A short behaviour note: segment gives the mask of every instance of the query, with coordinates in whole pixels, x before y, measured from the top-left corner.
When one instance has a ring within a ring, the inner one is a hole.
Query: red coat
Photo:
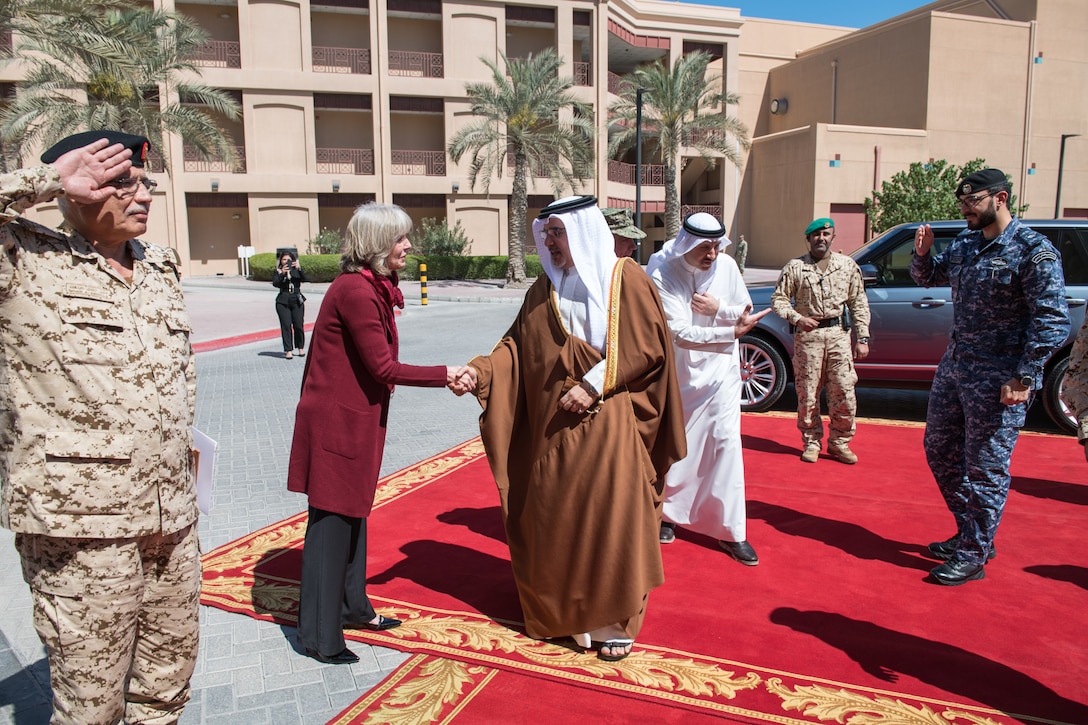
[[[446,385],[446,366],[412,366],[398,362],[398,341],[391,296],[392,286],[359,273],[341,275],[328,287],[312,335],[295,422],[288,477],[288,489],[308,495],[310,506],[352,517],[366,517],[371,511],[382,461],[391,391],[394,384],[437,387]]]

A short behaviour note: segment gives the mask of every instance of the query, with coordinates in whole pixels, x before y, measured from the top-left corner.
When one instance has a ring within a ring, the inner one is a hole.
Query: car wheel
[[[759,337],[747,335],[740,339],[740,367],[742,387],[741,394],[741,408],[747,412],[761,412],[770,408],[781,398],[786,386],[788,373],[785,358],[773,344]]]
[[[1049,416],[1065,433],[1075,433],[1077,429],[1077,421],[1072,411],[1061,399],[1060,395],[1069,365],[1069,356],[1067,353],[1062,359],[1058,360],[1044,377],[1043,386],[1040,392],[1045,410]]]

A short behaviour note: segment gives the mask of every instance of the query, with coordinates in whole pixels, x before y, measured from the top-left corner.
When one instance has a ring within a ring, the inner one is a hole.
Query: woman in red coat
[[[410,244],[407,235],[412,225],[408,215],[399,206],[370,203],[357,208],[348,225],[340,266],[342,273],[327,290],[314,328],[296,416],[289,470],[288,489],[308,495],[309,514],[303,554],[297,636],[303,653],[324,663],[351,664],[359,659],[346,645],[342,629],[388,630],[401,622],[376,614],[366,594],[366,519],[371,509],[382,460],[390,398],[395,384],[434,387],[452,385],[460,370],[443,366],[412,366],[398,362],[398,336],[393,307],[404,307],[396,271],[404,268]]]

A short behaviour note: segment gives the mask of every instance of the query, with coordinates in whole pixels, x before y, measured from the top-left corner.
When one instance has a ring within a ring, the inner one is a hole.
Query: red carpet
[[[680,530],[677,542],[664,548],[666,584],[654,592],[634,656],[614,666],[563,646],[526,639],[516,628],[520,612],[509,568],[493,482],[476,440],[385,479],[370,523],[370,593],[382,612],[404,618],[405,626],[385,633],[354,633],[352,638],[428,655],[412,659],[335,722],[362,722],[379,712],[396,713],[412,721],[507,722],[575,711],[601,721],[629,722],[634,712],[666,722],[719,717],[745,722],[937,723],[1088,722],[1088,571],[1083,541],[1088,500],[1088,468],[1071,438],[1025,434],[1015,451],[1013,489],[987,579],[952,589],[924,581],[934,562],[922,556],[925,543],[952,534],[952,523],[923,460],[920,426],[862,422],[853,446],[862,463],[849,467],[823,457],[815,467],[799,461],[793,416],[747,415],[743,418],[749,504],[749,538],[761,556],[760,567],[744,568],[724,555],[714,542]],[[304,513],[206,555],[203,603],[293,625]]]

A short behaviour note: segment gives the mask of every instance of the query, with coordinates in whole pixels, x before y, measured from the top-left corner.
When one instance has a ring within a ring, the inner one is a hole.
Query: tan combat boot
[[[804,450],[800,457],[803,462],[810,463],[815,463],[818,461],[820,450],[820,445],[817,443],[811,443],[806,445]]]
[[[828,451],[829,455],[840,462],[851,465],[858,463],[858,457],[850,449],[846,444],[839,446],[829,446]]]

